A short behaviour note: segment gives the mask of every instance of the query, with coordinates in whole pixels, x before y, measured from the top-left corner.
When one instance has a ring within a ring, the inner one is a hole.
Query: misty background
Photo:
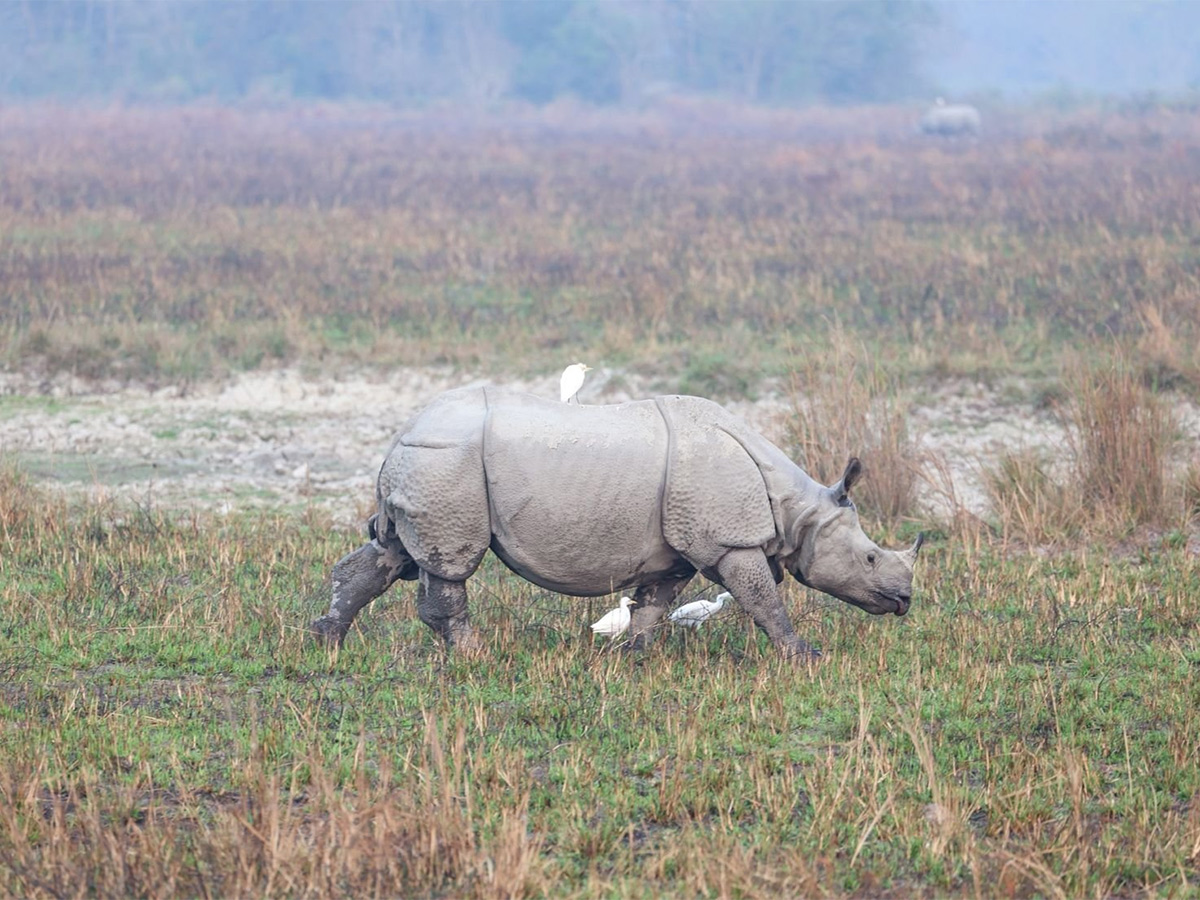
[[[931,0],[826,0],[822,2],[710,2],[706,0],[517,0],[491,2],[408,0],[250,0],[246,2],[111,0],[0,0],[0,96],[12,99],[53,98],[66,101],[177,102],[204,99],[226,102],[304,99],[381,101],[404,107],[452,105],[481,109],[514,100],[543,105],[568,96],[597,105],[640,105],[670,94],[713,96],[753,103],[787,105],[891,102],[944,96],[1028,99],[1039,95],[1182,94],[1200,87],[1200,3],[1183,0],[1109,0],[1102,2]]]

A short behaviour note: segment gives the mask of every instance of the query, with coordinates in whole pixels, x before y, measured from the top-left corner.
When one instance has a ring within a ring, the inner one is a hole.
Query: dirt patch
[[[373,479],[394,432],[431,397],[445,389],[486,381],[449,370],[413,368],[380,374],[363,372],[309,378],[294,369],[248,373],[223,383],[153,390],[137,386],[95,385],[67,378],[44,383],[16,374],[0,374],[0,454],[14,459],[39,482],[102,499],[115,496],[171,508],[202,507],[225,513],[256,506],[315,505],[328,509],[337,524],[356,527],[373,497]],[[1064,445],[1064,432],[1051,413],[1040,409],[1020,391],[955,380],[923,391],[909,419],[924,448],[945,460],[961,502],[978,513],[984,510],[979,484],[980,463],[1006,448],[1041,447],[1053,452]],[[600,369],[592,372],[580,396],[584,403],[616,402],[654,393],[650,384],[629,373]],[[789,405],[779,385],[764,384],[756,401],[725,404],[775,439]],[[547,397],[557,397],[557,374],[540,378],[497,382]],[[1193,443],[1200,434],[1200,410],[1181,400],[1176,415]]]
[[[443,369],[401,369],[382,376],[359,372],[340,377],[309,378],[291,369],[244,374],[224,383],[153,390],[142,386],[98,385],[64,377],[48,383],[12,374],[0,375],[0,454],[16,460],[36,481],[100,499],[116,496],[173,508],[202,506],[224,513],[257,506],[317,504],[329,509],[338,524],[357,524],[364,506],[372,502],[374,476],[393,435],[403,422],[440,391],[486,381]],[[616,402],[651,393],[636,377],[602,370],[591,372],[580,397],[587,403]],[[552,398],[558,395],[556,375],[533,380],[506,380],[502,384]],[[781,408],[781,401],[768,399],[756,404],[730,404],[760,426]]]

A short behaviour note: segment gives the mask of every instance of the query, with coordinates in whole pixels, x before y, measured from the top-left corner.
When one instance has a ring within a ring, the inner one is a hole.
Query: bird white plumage
[[[568,403],[573,399],[584,384],[585,373],[592,368],[582,363],[576,363],[566,367],[560,378],[560,398],[562,402]]]
[[[590,626],[594,633],[612,637],[618,636],[626,631],[630,625],[631,615],[629,606],[634,602],[629,596],[620,597],[618,608],[610,611]]]
[[[723,592],[712,600],[701,599],[684,605],[676,609],[670,614],[669,619],[676,624],[692,628],[697,628],[709,618],[721,610],[726,599],[731,598],[731,593]]]

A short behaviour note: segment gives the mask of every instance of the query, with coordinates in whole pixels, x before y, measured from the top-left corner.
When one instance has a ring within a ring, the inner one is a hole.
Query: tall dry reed
[[[1017,539],[1027,544],[1042,544],[1077,535],[1084,522],[1085,510],[1081,496],[1064,482],[1062,473],[1055,470],[1053,460],[1043,451],[1032,448],[1015,448],[1000,453],[996,459],[983,467],[984,488],[992,511],[998,521],[998,528],[1004,540]]]
[[[924,457],[911,430],[904,395],[895,379],[870,362],[866,350],[839,334],[828,366],[809,357],[791,374],[790,403],[784,426],[785,441],[797,462],[818,481],[828,484],[839,479],[849,458],[860,457],[865,469],[865,477],[854,493],[858,507],[890,526],[915,515]]]
[[[1160,397],[1145,387],[1125,358],[1119,354],[1098,365],[1079,360],[1069,363],[1064,374],[1065,397],[1059,410],[1068,429],[1068,443],[1072,458],[1072,489],[1093,512],[1094,521],[1106,519],[1119,526],[1162,523],[1168,516],[1167,499],[1168,467],[1177,429],[1171,412]]]
[[[412,756],[407,773],[394,772],[387,763],[374,773],[359,765],[345,785],[317,747],[290,772],[279,772],[260,751],[241,762],[242,789],[218,796],[158,786],[147,765],[118,784],[85,772],[76,780],[47,787],[43,772],[5,767],[0,784],[0,894],[30,898],[95,897],[286,897],[290,898],[436,896],[507,898],[539,894],[548,883],[541,842],[527,827],[528,794],[518,792],[498,803],[496,817],[485,829],[472,818],[472,788],[463,767],[463,735],[448,735],[429,713],[424,741]],[[506,778],[521,766],[516,754],[508,754],[500,766]]]

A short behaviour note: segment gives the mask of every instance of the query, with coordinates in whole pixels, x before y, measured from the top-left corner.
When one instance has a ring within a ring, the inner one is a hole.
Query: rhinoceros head
[[[802,583],[856,606],[873,615],[892,613],[898,616],[906,615],[910,605],[914,564],[924,536],[920,534],[912,547],[901,551],[887,550],[876,545],[862,530],[856,509],[849,497],[849,490],[863,471],[858,458],[851,458],[840,481],[822,490],[818,500],[819,512],[807,524],[799,549],[788,568]]]

